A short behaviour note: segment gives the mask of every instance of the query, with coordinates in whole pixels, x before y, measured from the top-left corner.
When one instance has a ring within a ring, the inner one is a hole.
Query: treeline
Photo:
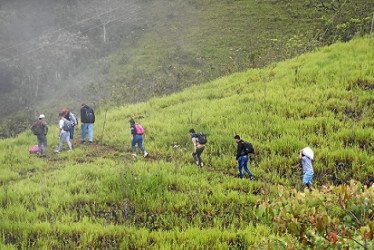
[[[47,114],[52,107],[60,108],[61,103],[72,109],[80,105],[83,98],[86,103],[117,105],[145,100],[151,96],[168,94],[184,88],[252,67],[261,67],[270,63],[292,57],[313,49],[339,40],[348,41],[354,36],[368,33],[373,9],[370,1],[353,0],[341,1],[312,0],[300,1],[231,1],[219,2],[207,0],[175,1],[159,0],[155,1],[77,0],[50,1],[46,0],[3,1],[0,7],[0,115],[0,138],[16,135],[25,128],[24,123],[35,118],[41,111],[49,117],[56,117],[54,113]]]

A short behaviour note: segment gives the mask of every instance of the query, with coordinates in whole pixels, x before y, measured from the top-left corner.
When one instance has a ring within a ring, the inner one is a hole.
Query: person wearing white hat
[[[46,157],[47,149],[47,140],[48,126],[45,120],[45,115],[43,114],[41,114],[38,121],[34,123],[31,129],[35,136],[36,135],[37,136],[38,146],[38,156],[41,157]]]
[[[314,174],[314,170],[312,165],[312,161],[314,158],[314,153],[311,148],[307,147],[303,149],[301,149],[299,154],[299,158],[301,161],[304,176],[303,177],[303,184],[307,186],[310,191],[312,190],[312,179]]]

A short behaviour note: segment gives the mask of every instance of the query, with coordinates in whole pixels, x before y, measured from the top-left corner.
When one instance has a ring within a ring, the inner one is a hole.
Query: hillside
[[[271,64],[338,41],[347,41],[353,37],[369,33],[373,7],[370,0],[352,0],[336,1],[314,0],[303,1],[273,0],[214,1],[208,0],[161,0],[123,1],[107,0],[105,5],[101,0],[69,0],[59,1],[37,0],[6,0],[0,7],[0,95],[0,137],[13,136],[26,129],[28,124],[41,112],[54,117],[52,110],[66,107],[74,111],[80,107],[82,101],[98,107],[104,103],[114,106],[144,101],[152,97],[176,92],[190,86],[213,80],[232,73]],[[107,38],[104,43],[102,23],[107,23]],[[100,16],[96,15],[107,12],[111,14]]]
[[[108,109],[104,128],[105,108],[97,112],[97,122],[95,126],[95,145],[89,146],[76,143],[73,153],[52,154],[57,144],[57,128],[52,126],[49,135],[49,158],[41,159],[28,155],[27,149],[36,142],[29,130],[15,138],[0,140],[0,246],[7,249],[28,248],[99,248],[114,249],[163,248],[212,249],[223,248],[240,249],[268,247],[274,249],[316,247],[320,249],[330,247],[372,248],[374,192],[362,192],[362,183],[374,174],[373,144],[374,140],[373,102],[374,98],[374,39],[362,38],[346,43],[338,43],[299,57],[265,67],[231,75],[205,84],[188,88],[182,92],[136,104]],[[256,177],[255,181],[239,179],[234,159],[235,145],[233,137],[236,133],[255,145],[256,153],[250,168]],[[132,117],[146,128],[145,146],[151,157],[134,160],[130,154],[128,121]],[[304,191],[301,182],[302,176],[298,158],[298,150],[308,145],[313,148],[316,156],[313,163],[315,171],[313,192]],[[208,134],[208,144],[203,156],[205,163],[204,169],[197,169],[192,163],[192,148],[188,131],[191,127]],[[329,186],[333,184],[346,184],[339,187]]]

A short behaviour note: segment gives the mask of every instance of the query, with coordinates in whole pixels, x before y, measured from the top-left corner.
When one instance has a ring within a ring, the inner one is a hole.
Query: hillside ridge
[[[144,248],[261,248],[267,246],[277,249],[288,247],[300,248],[315,247],[327,248],[335,244],[341,247],[358,248],[358,242],[369,249],[372,245],[373,211],[369,211],[365,204],[374,204],[374,195],[362,185],[374,172],[373,144],[374,140],[373,104],[374,96],[371,87],[374,83],[374,40],[361,38],[345,43],[338,43],[292,59],[265,67],[231,75],[160,98],[153,98],[146,102],[109,109],[97,110],[95,128],[96,145],[77,145],[72,152],[52,155],[52,148],[58,143],[57,128],[51,124],[49,136],[49,158],[44,160],[25,153],[37,141],[29,130],[15,138],[0,140],[0,246],[7,248],[121,248],[125,249]],[[234,157],[236,147],[233,137],[236,133],[252,143],[256,149],[255,160],[249,167],[258,180],[239,179]],[[146,129],[144,145],[151,158],[132,160],[128,120],[132,117]],[[309,145],[315,152],[313,191],[304,190],[297,151]],[[192,145],[188,132],[191,128],[208,134],[208,143],[203,154],[205,169],[195,168],[192,158]]]

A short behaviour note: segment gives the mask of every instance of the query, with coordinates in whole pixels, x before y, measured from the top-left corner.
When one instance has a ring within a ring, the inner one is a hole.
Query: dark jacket
[[[95,122],[95,118],[94,111],[93,109],[86,105],[85,105],[81,108],[80,113],[81,111],[81,122],[84,123],[93,123]]]
[[[237,149],[236,160],[240,159],[238,158],[242,156],[248,155],[248,154],[245,149],[244,141],[242,140],[240,140],[237,144]]]

